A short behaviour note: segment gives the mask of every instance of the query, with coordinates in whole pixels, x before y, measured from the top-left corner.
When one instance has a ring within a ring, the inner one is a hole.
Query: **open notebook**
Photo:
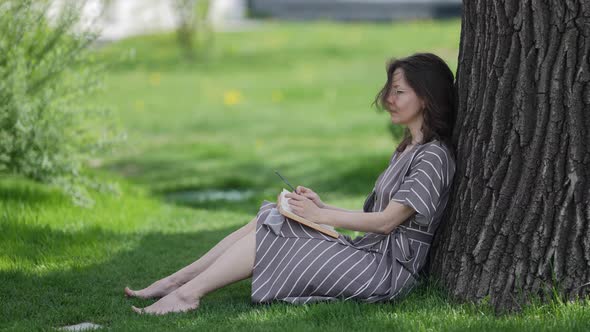
[[[339,238],[339,233],[335,231],[331,226],[319,224],[315,222],[309,220],[295,214],[291,209],[288,203],[289,198],[284,197],[285,194],[290,193],[290,192],[284,188],[279,197],[279,203],[277,206],[279,212],[284,216],[300,223],[306,226],[314,229],[322,233],[335,238]]]

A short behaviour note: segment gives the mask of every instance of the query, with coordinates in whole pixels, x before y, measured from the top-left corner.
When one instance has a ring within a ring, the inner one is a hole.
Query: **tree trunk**
[[[197,17],[196,12],[197,4],[197,0],[175,0],[174,4],[174,8],[176,12],[178,22],[177,23],[177,37],[179,44],[183,50],[188,60],[193,60],[195,56],[195,38],[197,23]]]
[[[499,311],[518,309],[533,298],[548,300],[556,294],[571,301],[590,292],[590,82],[590,2],[586,0],[495,0],[464,0],[457,83],[458,111],[453,137],[457,155],[457,168],[450,200],[431,252],[430,271],[454,297],[461,300],[488,301]]]

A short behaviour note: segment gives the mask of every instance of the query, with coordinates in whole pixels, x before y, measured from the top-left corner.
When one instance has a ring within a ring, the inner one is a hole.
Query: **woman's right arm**
[[[296,189],[296,193],[304,196],[313,201],[318,207],[323,209],[339,211],[348,212],[365,212],[362,210],[350,210],[337,207],[328,205],[322,202],[318,194],[316,193],[312,190],[308,188],[302,186],[298,186]]]
[[[339,211],[350,212],[365,212],[362,210],[350,210],[337,207],[324,204],[324,209]]]

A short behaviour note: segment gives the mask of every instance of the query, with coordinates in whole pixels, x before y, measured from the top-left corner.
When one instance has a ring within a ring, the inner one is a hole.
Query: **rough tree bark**
[[[458,299],[476,301],[486,299],[501,311],[518,309],[533,297],[547,300],[555,289],[562,298],[572,299],[588,295],[590,288],[590,100],[590,0],[464,0],[462,27],[457,78],[458,112],[453,138],[457,153],[457,168],[452,195],[432,250],[430,272]]]

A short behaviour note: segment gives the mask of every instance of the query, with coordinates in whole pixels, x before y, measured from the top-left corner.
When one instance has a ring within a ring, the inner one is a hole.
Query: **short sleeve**
[[[454,172],[454,163],[447,150],[437,144],[432,144],[425,148],[424,151],[418,154],[410,169],[409,175],[405,177],[399,188],[390,199],[392,200],[411,207],[424,218],[416,218],[415,222],[423,226],[427,226],[431,224],[439,209],[444,207],[439,206],[442,199],[443,195],[447,195],[447,189],[451,185]]]

